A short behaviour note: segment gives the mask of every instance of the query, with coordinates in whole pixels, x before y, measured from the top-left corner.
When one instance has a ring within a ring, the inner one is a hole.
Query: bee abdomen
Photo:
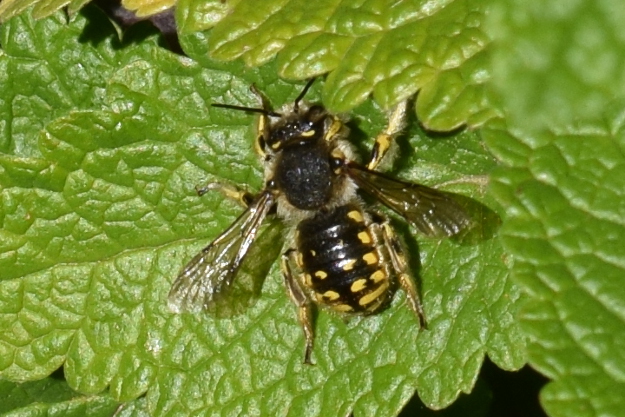
[[[357,205],[347,204],[327,213],[322,213],[299,224],[297,237],[298,263],[304,274],[304,284],[314,293],[317,302],[340,312],[370,314],[384,306],[390,297],[388,273],[380,257],[372,231],[367,223],[363,211]]]

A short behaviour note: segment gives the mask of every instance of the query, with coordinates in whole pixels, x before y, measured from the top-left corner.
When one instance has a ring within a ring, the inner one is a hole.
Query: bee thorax
[[[318,209],[326,205],[332,197],[333,185],[335,175],[331,169],[328,152],[323,145],[315,144],[308,144],[289,148],[283,150],[276,164],[275,179],[279,188],[284,194],[289,203],[299,210],[313,210]]]

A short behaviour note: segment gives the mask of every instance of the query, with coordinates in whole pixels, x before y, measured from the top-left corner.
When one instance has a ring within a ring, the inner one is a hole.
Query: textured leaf
[[[625,29],[622,24],[624,15],[621,1],[613,0],[596,2],[588,0],[571,3],[560,1],[550,2],[517,0],[513,1],[500,1],[493,20],[492,31],[500,46],[495,57],[495,80],[510,114],[510,123],[532,129],[548,128],[557,129],[605,128],[604,108],[625,96],[624,57],[622,53],[625,44]]]
[[[73,110],[96,108],[101,102],[104,88],[114,69],[113,65],[125,65],[119,59],[129,62],[146,53],[149,42],[118,57],[115,51],[120,45],[111,34],[116,33],[112,27],[103,27],[99,33],[89,30],[88,19],[103,19],[97,9],[89,7],[72,25],[68,25],[65,17],[60,13],[48,19],[36,21],[27,14],[2,28],[0,40],[3,49],[0,53],[0,151],[20,157],[41,157],[36,135],[48,122]]]
[[[347,111],[366,100],[371,94],[382,107],[387,108],[419,91],[417,109],[421,122],[431,130],[449,130],[463,125],[478,126],[496,114],[484,89],[484,84],[488,79],[488,40],[481,28],[485,14],[484,3],[465,0],[425,2],[415,0],[399,2],[390,8],[386,1],[329,0],[314,2],[299,0],[280,0],[264,1],[261,8],[256,0],[243,0],[233,5],[219,7],[214,3],[203,4],[189,0],[180,5],[179,14],[182,32],[215,25],[210,35],[210,55],[221,60],[243,59],[247,65],[256,66],[268,62],[277,54],[279,74],[285,78],[304,79],[330,72],[323,94],[327,106],[337,111]]]
[[[471,390],[485,354],[505,369],[516,369],[524,363],[525,344],[513,319],[520,294],[507,278],[507,260],[493,235],[498,226],[497,215],[471,199],[462,199],[476,219],[476,231],[464,239],[438,241],[411,237],[412,231],[397,221],[398,231],[405,235],[420,282],[430,330],[421,332],[400,291],[389,309],[379,315],[345,321],[321,311],[316,324],[315,367],[303,366],[303,336],[275,263],[261,287],[256,284],[281,250],[274,229],[268,226],[239,278],[252,283],[248,308],[224,319],[205,315],[172,315],[167,309],[166,294],[180,267],[230,223],[241,210],[215,192],[198,198],[193,187],[216,180],[245,185],[254,192],[262,186],[261,167],[252,150],[253,116],[208,106],[214,102],[258,106],[248,87],[253,81],[278,106],[293,99],[302,87],[277,80],[273,66],[243,71],[241,64],[216,64],[205,58],[201,66],[188,59],[171,55],[147,43],[114,50],[104,41],[92,49],[111,58],[108,62],[94,64],[87,60],[82,67],[85,74],[105,81],[75,110],[68,105],[41,122],[41,132],[16,138],[10,149],[23,149],[20,153],[8,152],[0,158],[0,375],[15,381],[42,379],[63,364],[69,386],[85,394],[100,393],[108,387],[115,401],[129,401],[145,394],[145,403],[132,403],[127,415],[239,414],[244,415],[347,415],[353,408],[355,415],[395,415],[416,390],[428,407],[446,407],[462,392]],[[448,181],[445,188],[494,206],[484,195],[480,176],[493,170],[494,162],[481,145],[478,136],[469,132],[443,138],[426,137],[413,122],[397,164],[400,177],[432,185]],[[385,114],[368,101],[353,114],[354,140],[366,153],[372,138],[385,125]],[[80,46],[59,38],[61,54],[46,56],[45,63],[60,67],[64,55],[80,54]],[[28,20],[24,17],[7,22],[1,30],[17,34]],[[9,51],[19,37],[3,35],[3,47]],[[80,15],[64,29],[77,30],[86,23]],[[319,80],[308,98],[319,99],[324,84]],[[22,76],[35,85],[44,84],[33,71]],[[95,15],[89,24],[107,28],[108,21]],[[4,54],[5,66],[20,58]],[[7,82],[6,92],[18,95]]]
[[[502,228],[505,246],[515,257],[514,276],[531,297],[522,312],[524,329],[530,336],[531,364],[556,382],[545,389],[542,396],[543,405],[553,416],[588,415],[619,415],[624,408],[625,372],[625,293],[623,282],[625,259],[622,242],[625,234],[621,219],[625,211],[623,200],[625,169],[623,128],[619,125],[617,130],[592,136],[588,135],[523,134],[494,131],[487,137],[489,146],[512,168],[495,172],[493,190],[502,204],[510,206],[511,217]]]
[[[20,384],[0,380],[0,413],[6,417],[30,416],[53,417],[109,417],[120,405],[107,394],[88,396],[82,396],[71,390],[63,380],[49,377],[39,381]]]
[[[177,0],[122,0],[122,6],[131,11],[135,12],[138,17],[148,16],[162,12],[174,6]]]
[[[500,53],[498,86],[509,114],[506,124],[493,125],[485,137],[487,145],[507,167],[493,173],[493,194],[510,215],[501,230],[505,247],[515,258],[513,275],[529,298],[521,312],[523,329],[529,336],[530,364],[553,380],[543,391],[540,399],[551,416],[618,416],[625,410],[625,267],[624,241],[625,141],[622,75],[625,71],[621,50],[623,30],[616,22],[622,9],[617,2],[583,2],[537,6],[539,2],[502,2],[496,35],[503,36],[502,44],[509,53]]]
[[[67,7],[68,11],[73,14],[82,8],[90,0],[4,0],[0,2],[0,21],[5,21],[11,18],[19,15],[32,6],[34,6],[31,14],[33,18],[38,19],[51,16],[54,13],[64,7]]]

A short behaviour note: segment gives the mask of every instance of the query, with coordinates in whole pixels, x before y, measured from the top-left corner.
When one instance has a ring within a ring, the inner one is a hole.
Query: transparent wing
[[[221,296],[226,293],[236,275],[243,260],[255,238],[259,228],[274,203],[274,198],[272,193],[265,190],[230,227],[192,259],[182,270],[172,285],[168,298],[170,310],[177,313],[185,311],[194,312],[207,309]]]
[[[382,203],[402,216],[412,225],[426,235],[436,237],[453,236],[468,226],[471,222],[469,216],[461,206],[450,197],[444,193],[422,185],[402,181],[371,170],[350,162],[347,166],[347,173],[361,189],[375,197]]]

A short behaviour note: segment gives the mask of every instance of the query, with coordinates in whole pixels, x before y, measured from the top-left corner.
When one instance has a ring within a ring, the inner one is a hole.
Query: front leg
[[[212,182],[200,187],[196,187],[196,191],[200,197],[205,194],[209,191],[215,190],[220,192],[226,197],[239,203],[245,208],[249,207],[254,200],[256,196],[236,186],[217,182]]]
[[[393,142],[405,127],[407,115],[407,99],[399,103],[392,111],[390,115],[387,127],[376,137],[370,160],[366,167],[370,170],[375,170],[380,164],[391,149]]]
[[[255,150],[262,160],[267,159],[266,142],[269,131],[269,126],[270,124],[268,115],[273,113],[269,102],[253,83],[250,87],[251,92],[259,98],[261,102],[262,108],[265,112],[261,114],[256,127]]]

